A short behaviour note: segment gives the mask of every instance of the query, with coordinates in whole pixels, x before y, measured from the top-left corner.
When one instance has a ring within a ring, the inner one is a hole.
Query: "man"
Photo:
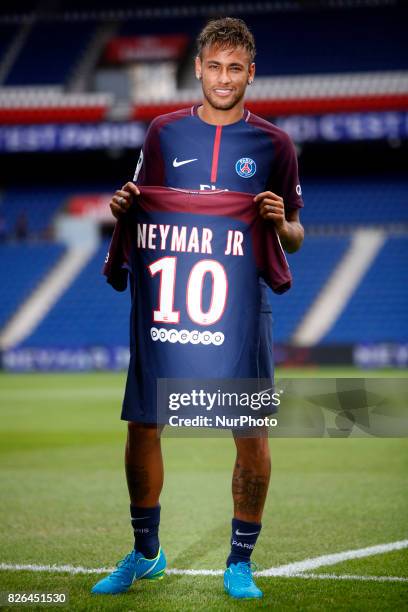
[[[255,74],[255,46],[253,37],[244,22],[238,19],[226,18],[210,21],[198,37],[198,53],[195,63],[196,78],[202,81],[203,100],[201,105],[158,117],[150,125],[133,180],[115,193],[110,204],[113,215],[121,221],[140,195],[137,185],[162,186],[198,190],[213,190],[224,189],[255,194],[253,201],[264,221],[274,227],[286,252],[295,252],[300,248],[305,234],[299,220],[299,210],[303,205],[298,176],[296,154],[289,137],[274,125],[252,114],[244,108],[244,96],[247,86],[253,82]],[[163,466],[160,442],[156,427],[143,418],[125,395],[122,417],[129,421],[125,457],[125,466],[131,505],[130,510],[135,539],[134,550],[122,561],[111,575],[98,582],[92,589],[94,593],[118,593],[126,591],[135,579],[163,577],[166,562],[158,537],[160,514],[159,498],[163,482]],[[232,478],[234,513],[232,524],[231,548],[224,577],[224,588],[229,595],[238,598],[257,598],[263,596],[252,577],[250,558],[261,529],[262,514],[270,478],[270,458],[267,435],[245,438],[234,434],[237,455]],[[271,312],[264,281],[260,281],[261,303],[261,330],[259,342],[258,371],[261,378],[273,378],[271,338]]]

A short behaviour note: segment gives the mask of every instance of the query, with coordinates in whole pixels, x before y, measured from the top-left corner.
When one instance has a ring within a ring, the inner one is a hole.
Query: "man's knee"
[[[145,444],[152,444],[156,443],[160,439],[161,429],[157,425],[153,424],[144,423],[136,422],[128,422],[128,440],[130,443]]]
[[[261,462],[270,462],[270,453],[268,439],[267,437],[255,437],[251,438],[237,437],[235,440],[238,454],[241,458],[247,460],[254,464]]]

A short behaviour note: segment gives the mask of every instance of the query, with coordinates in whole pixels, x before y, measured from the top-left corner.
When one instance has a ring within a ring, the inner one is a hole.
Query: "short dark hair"
[[[208,22],[199,35],[197,39],[198,56],[202,59],[202,51],[204,47],[215,45],[221,48],[229,48],[242,47],[246,49],[249,55],[251,64],[254,60],[256,52],[255,43],[253,35],[244,21],[238,18],[224,17],[225,18],[213,19]]]

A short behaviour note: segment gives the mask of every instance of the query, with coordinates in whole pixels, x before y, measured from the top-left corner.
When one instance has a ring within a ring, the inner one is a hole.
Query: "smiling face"
[[[223,48],[214,45],[202,49],[202,57],[196,57],[196,75],[202,79],[202,86],[204,97],[211,107],[217,110],[229,111],[238,105],[243,99],[248,82],[252,82],[255,72],[255,64],[250,62],[249,54],[243,47]]]

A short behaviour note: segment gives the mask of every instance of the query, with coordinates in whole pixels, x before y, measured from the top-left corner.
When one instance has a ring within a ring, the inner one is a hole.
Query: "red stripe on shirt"
[[[221,139],[222,126],[217,126],[215,136],[214,142],[212,162],[211,175],[211,183],[215,183],[217,179],[218,164],[219,156],[220,143]]]

